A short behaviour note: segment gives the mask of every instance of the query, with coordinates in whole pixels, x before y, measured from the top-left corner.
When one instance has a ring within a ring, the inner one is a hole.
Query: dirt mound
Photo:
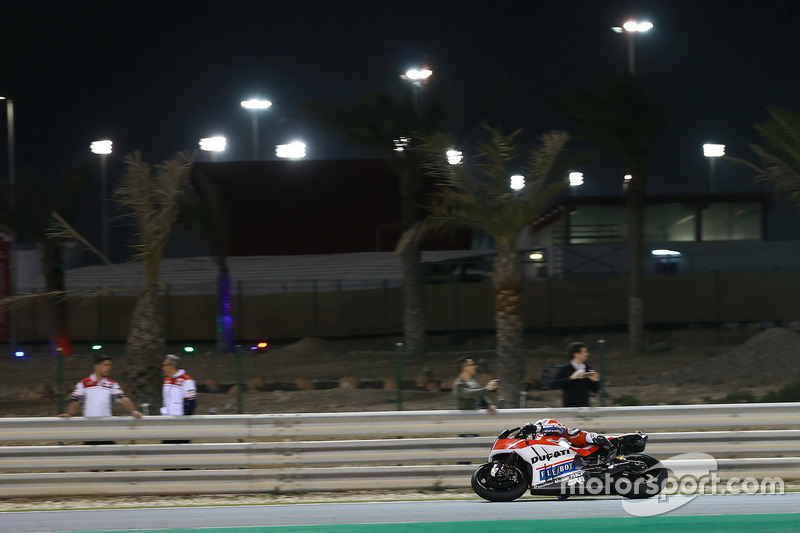
[[[334,344],[323,339],[311,337],[306,337],[292,344],[274,350],[280,354],[297,355],[337,355],[343,353],[343,350]]]
[[[733,384],[757,386],[765,382],[773,382],[790,381],[800,378],[800,370],[797,365],[797,361],[800,356],[800,334],[785,328],[774,328],[762,332],[741,345],[725,353],[662,374],[663,381],[679,384],[694,383],[721,384]]]

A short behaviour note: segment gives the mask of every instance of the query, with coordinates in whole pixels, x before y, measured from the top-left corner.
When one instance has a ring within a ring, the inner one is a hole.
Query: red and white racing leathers
[[[537,434],[554,437],[562,437],[568,440],[573,446],[580,447],[586,447],[595,443],[595,439],[598,437],[598,433],[584,431],[577,428],[570,428],[554,419],[541,419],[534,423]]]

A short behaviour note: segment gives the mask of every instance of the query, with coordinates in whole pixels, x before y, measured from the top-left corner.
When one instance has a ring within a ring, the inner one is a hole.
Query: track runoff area
[[[710,533],[717,532],[757,532],[762,533],[800,531],[800,513],[782,513],[778,514],[757,514],[702,516],[615,517],[597,518],[510,520],[497,521],[419,522],[351,524],[202,528],[196,529],[175,529],[113,530],[98,533],[187,533],[201,531],[212,533],[413,533],[481,533],[507,531],[530,531],[533,526],[538,531],[591,531],[595,533],[638,533],[644,530],[664,532]]]

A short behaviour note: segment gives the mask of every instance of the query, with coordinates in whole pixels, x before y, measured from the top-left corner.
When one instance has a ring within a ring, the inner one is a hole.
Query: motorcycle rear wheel
[[[657,459],[645,454],[633,454],[625,457],[629,460],[640,461],[646,464],[648,468],[645,472],[640,473],[634,472],[624,472],[615,479],[613,492],[625,498],[632,499],[644,499],[653,497],[660,493],[664,486],[668,476],[668,471]],[[627,482],[619,480],[627,480]]]
[[[509,502],[517,499],[526,493],[529,485],[527,478],[521,470],[514,466],[501,466],[493,477],[491,472],[496,463],[490,462],[479,467],[472,475],[471,484],[473,491],[480,497],[493,502]]]

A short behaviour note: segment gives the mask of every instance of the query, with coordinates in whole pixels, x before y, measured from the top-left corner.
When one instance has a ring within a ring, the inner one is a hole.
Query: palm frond
[[[51,301],[57,299],[63,300],[64,299],[79,298],[86,299],[115,294],[132,294],[132,291],[113,287],[102,287],[104,288],[56,291],[52,291],[41,293],[23,293],[0,300],[0,309],[5,310],[9,310],[18,309],[44,301]]]
[[[520,132],[516,131],[506,135],[492,128],[485,128],[489,138],[479,144],[474,157],[467,164],[449,165],[444,157],[444,148],[451,145],[451,139],[441,133],[425,137],[421,147],[428,155],[424,160],[424,169],[427,175],[438,178],[440,188],[436,195],[438,200],[431,209],[431,220],[429,227],[455,226],[475,228],[488,234],[498,243],[514,242],[520,232],[540,214],[557,193],[566,186],[565,182],[552,176],[555,163],[568,138],[567,134],[558,132],[543,135],[539,140],[537,147],[530,151],[527,164],[526,185],[522,191],[512,191],[509,187],[509,176],[519,154],[517,139]]]
[[[800,114],[778,108],[770,108],[768,111],[772,119],[767,122],[754,127],[766,141],[766,146],[752,144],[748,147],[754,152],[758,159],[758,164],[744,159],[726,156],[726,159],[747,167],[755,173],[753,177],[755,181],[772,183],[777,191],[784,193],[795,203],[800,204]]]
[[[78,241],[85,249],[90,251],[105,263],[110,265],[112,264],[106,256],[93,245],[79,232],[59,213],[55,212],[50,214],[54,220],[47,228],[46,233],[49,239],[68,241]]]

